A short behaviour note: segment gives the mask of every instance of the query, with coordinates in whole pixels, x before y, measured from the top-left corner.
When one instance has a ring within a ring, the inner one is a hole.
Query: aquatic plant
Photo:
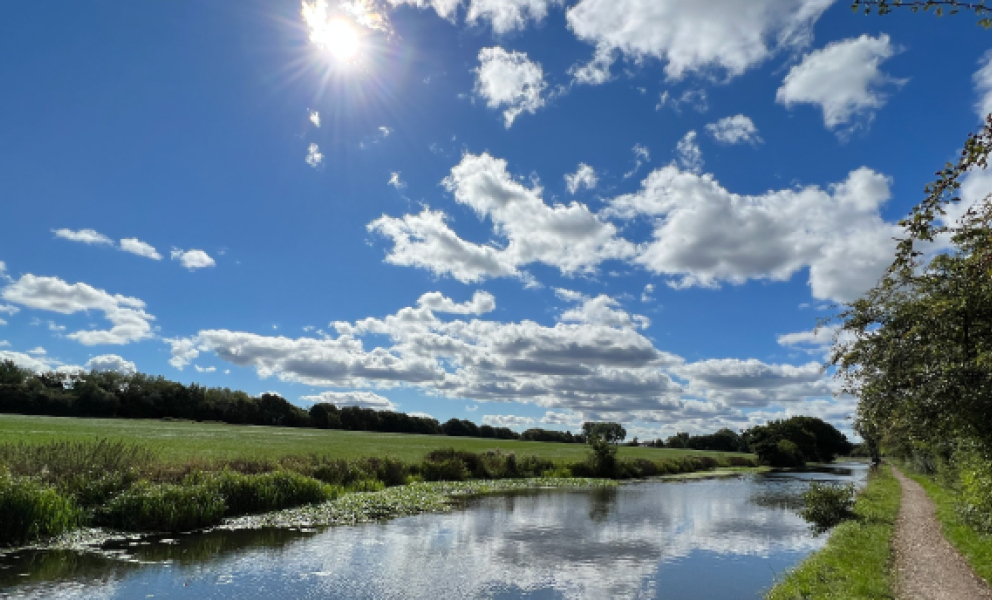
[[[79,524],[80,512],[71,499],[61,494],[52,486],[32,478],[14,477],[5,473],[0,476],[0,546],[11,546],[23,544],[42,538],[57,535],[74,528]]]
[[[156,531],[169,532],[188,531],[212,526],[221,522],[227,508],[224,499],[217,490],[202,484],[181,485],[169,484],[152,484],[142,481],[111,500],[97,511],[95,516],[97,523],[128,531]]]

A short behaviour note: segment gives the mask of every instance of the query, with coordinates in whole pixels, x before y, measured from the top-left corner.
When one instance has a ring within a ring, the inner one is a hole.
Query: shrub
[[[464,461],[457,457],[453,457],[438,462],[426,460],[421,464],[421,474],[425,481],[462,481],[467,480],[470,474],[467,466]]]
[[[599,477],[610,478],[617,478],[619,475],[619,463],[617,459],[617,448],[608,442],[602,436],[591,436],[588,441],[591,449],[588,461],[594,474]]]
[[[728,458],[729,466],[734,467],[753,467],[757,466],[754,460],[743,457],[733,456]]]
[[[20,545],[41,538],[57,535],[77,526],[80,518],[80,513],[71,499],[62,495],[53,487],[30,478],[17,478],[4,474],[0,475],[0,546]]]
[[[338,490],[313,478],[289,471],[278,471],[253,475],[246,475],[230,471],[223,471],[219,473],[191,475],[185,483],[189,487],[202,485],[222,498],[225,504],[224,515],[229,516],[265,512],[325,501],[338,496]]]
[[[977,530],[987,533],[992,533],[992,452],[976,444],[969,444],[957,452],[956,459],[960,490],[960,505],[959,510],[964,520]]]
[[[139,482],[123,493],[114,498],[95,513],[98,523],[129,531],[159,531],[168,532],[187,531],[217,525],[223,517],[226,507],[223,497],[214,489],[202,484],[183,485],[165,484],[151,484],[147,482]]]
[[[817,534],[826,531],[843,521],[854,517],[853,509],[854,503],[854,484],[843,485],[815,482],[811,482],[809,489],[803,495],[805,505],[800,514]]]
[[[788,468],[801,468],[805,467],[805,458],[798,445],[790,440],[782,439],[773,444],[768,444],[757,446],[756,450],[762,463],[773,467]]]

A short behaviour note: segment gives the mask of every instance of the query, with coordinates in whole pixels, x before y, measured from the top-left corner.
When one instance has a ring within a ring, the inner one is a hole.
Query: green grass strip
[[[833,599],[844,600],[892,598],[891,564],[892,560],[891,541],[900,503],[901,488],[888,466],[883,466],[880,470],[870,475],[867,488],[859,495],[854,508],[856,519],[845,522],[834,528],[825,547],[807,558],[768,593],[768,600],[803,599]]]
[[[907,475],[921,485],[936,505],[936,514],[942,526],[943,533],[948,540],[966,559],[975,573],[992,584],[992,535],[977,532],[964,522],[956,509],[956,497],[954,492],[942,486],[931,477],[907,473]]]

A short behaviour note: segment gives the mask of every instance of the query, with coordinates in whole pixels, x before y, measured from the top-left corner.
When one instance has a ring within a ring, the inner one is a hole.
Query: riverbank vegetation
[[[225,459],[162,460],[150,447],[135,443],[102,440],[0,444],[0,511],[5,516],[0,533],[0,546],[16,546],[55,535],[83,526],[98,526],[127,531],[184,531],[215,526],[228,518],[325,503],[350,492],[373,492],[419,482],[453,482],[548,478],[564,480],[576,477],[635,478],[712,470],[722,466],[742,468],[758,466],[753,458],[742,456],[708,456],[674,455],[645,458],[618,458],[616,445],[596,446],[578,461],[561,461],[493,449],[481,452],[445,448],[431,451],[416,462],[383,456],[346,459],[315,453],[283,456],[277,459],[244,456]]]
[[[853,508],[854,518],[842,522],[833,529],[825,547],[807,558],[772,589],[766,597],[770,600],[798,600],[810,598],[834,598],[848,600],[886,598],[892,598],[891,565],[891,541],[900,504],[900,486],[887,465],[873,469],[866,488],[858,496]]]

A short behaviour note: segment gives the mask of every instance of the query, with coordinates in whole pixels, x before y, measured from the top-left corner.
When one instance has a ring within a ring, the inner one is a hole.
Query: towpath
[[[992,600],[992,591],[986,582],[974,574],[963,557],[951,546],[942,533],[940,524],[935,515],[935,506],[922,487],[893,467],[893,471],[902,486],[900,511],[896,523],[894,542],[896,590],[896,598],[908,600]]]

